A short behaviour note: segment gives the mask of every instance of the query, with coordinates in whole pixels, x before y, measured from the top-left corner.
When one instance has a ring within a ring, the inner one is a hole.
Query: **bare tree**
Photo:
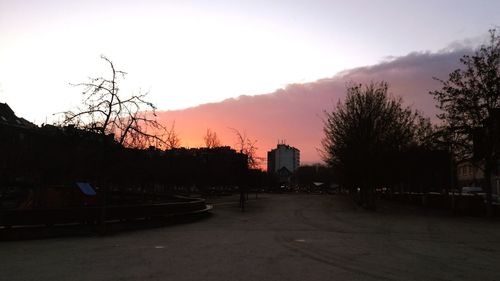
[[[155,112],[156,108],[154,104],[146,100],[147,93],[142,93],[130,95],[125,97],[121,94],[119,84],[120,80],[125,78],[126,72],[116,69],[112,61],[104,56],[100,57],[109,64],[110,70],[110,76],[89,78],[88,82],[73,84],[72,85],[83,88],[83,100],[82,105],[74,110],[64,112],[64,118],[61,125],[74,125],[79,128],[97,133],[103,135],[114,135],[114,139],[120,144],[129,147],[138,147],[142,148],[150,145],[161,146],[167,145],[163,139],[163,135],[168,134],[168,130],[157,121]]]
[[[175,122],[174,120],[170,129],[166,131],[166,134],[164,138],[165,144],[165,148],[168,149],[174,149],[179,147],[180,145],[180,140],[175,130]]]
[[[213,148],[222,146],[221,145],[221,143],[215,131],[211,131],[211,129],[207,129],[206,133],[204,137],[205,146],[208,148]]]
[[[249,138],[246,134],[247,133],[242,133],[236,129],[232,128],[229,128],[236,134],[237,140],[237,141],[236,145],[240,152],[248,156],[248,164],[249,168],[255,169],[259,168],[261,159],[260,157],[257,157],[257,152],[258,148],[256,146],[257,140],[253,140]]]

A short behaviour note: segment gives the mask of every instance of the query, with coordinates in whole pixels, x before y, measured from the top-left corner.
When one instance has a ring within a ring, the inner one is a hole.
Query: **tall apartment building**
[[[299,167],[300,163],[300,151],[296,148],[288,145],[282,142],[277,145],[277,147],[268,152],[268,160],[267,169],[269,173],[276,173],[283,168],[287,169],[289,173],[293,173]]]

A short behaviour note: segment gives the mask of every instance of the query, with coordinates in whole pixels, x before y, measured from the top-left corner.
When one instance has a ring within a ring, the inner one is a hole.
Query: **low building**
[[[459,188],[466,186],[474,186],[481,187],[483,186],[484,176],[483,170],[484,166],[483,164],[470,161],[462,161],[457,164],[457,168],[456,172],[457,178],[457,183]]]
[[[457,163],[456,170],[456,175],[458,188],[460,189],[464,187],[480,187],[484,189],[486,182],[484,175],[484,163],[481,161],[471,161],[462,161]],[[497,167],[492,170],[491,179],[491,188],[492,194],[500,195],[500,159],[497,164]]]

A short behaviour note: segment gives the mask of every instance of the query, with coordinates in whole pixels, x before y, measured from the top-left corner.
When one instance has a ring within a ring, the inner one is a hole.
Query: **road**
[[[327,195],[265,194],[248,202],[246,212],[242,213],[238,208],[236,196],[217,199],[211,216],[195,222],[118,233],[107,236],[70,237],[35,240],[0,242],[0,280],[232,280],[457,280],[500,280],[500,222],[482,218],[454,217],[438,214],[429,214],[417,209],[380,208],[377,212],[369,212],[355,207],[346,197]]]

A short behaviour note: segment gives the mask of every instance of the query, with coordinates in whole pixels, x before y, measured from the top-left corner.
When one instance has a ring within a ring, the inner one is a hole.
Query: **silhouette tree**
[[[438,132],[438,126],[433,125],[430,120],[430,118],[426,118],[419,114],[417,114],[415,122],[416,128],[415,126],[414,137],[413,142],[414,146],[417,146],[428,149],[437,149],[441,148],[438,139],[441,137]]]
[[[221,145],[221,143],[215,131],[211,131],[211,129],[207,129],[206,133],[204,137],[205,147],[210,148],[220,147]]]
[[[358,198],[361,203],[369,207],[375,207],[373,192],[375,187],[387,184],[387,180],[394,176],[391,174],[396,166],[397,152],[414,143],[418,125],[423,118],[419,118],[419,114],[407,107],[403,107],[401,99],[388,96],[388,86],[386,82],[370,83],[364,87],[360,84],[352,84],[347,86],[347,95],[344,103],[339,102],[334,110],[330,112],[325,112],[326,116],[324,123],[324,137],[322,141],[322,155],[325,162],[336,170],[341,176],[343,183],[351,187],[351,191],[359,191]]]
[[[483,161],[485,181],[484,186],[487,196],[489,211],[491,211],[491,176],[499,155],[500,119],[500,39],[495,29],[489,31],[490,36],[488,44],[484,44],[472,55],[465,55],[459,60],[464,66],[450,73],[447,80],[436,79],[442,83],[442,89],[430,92],[439,103],[437,107],[443,112],[437,115],[443,121],[442,132],[452,149],[457,160],[469,160],[473,158]]]
[[[175,130],[175,120],[172,124],[171,128],[167,131],[164,137],[164,142],[166,150],[167,149],[172,149],[179,148],[180,146],[180,140]]]
[[[125,77],[126,73],[116,69],[112,61],[104,56],[100,57],[109,64],[110,70],[110,76],[90,78],[88,82],[73,84],[74,86],[83,87],[83,104],[75,110],[63,112],[64,114],[62,125],[73,125],[79,128],[97,133],[103,136],[113,134],[116,141],[121,144],[128,147],[146,147],[150,145],[154,145],[161,146],[167,144],[163,139],[163,135],[169,132],[157,121],[154,104],[146,100],[147,93],[140,93],[124,97],[121,93],[119,85],[121,79]]]
[[[257,152],[258,148],[256,146],[257,140],[253,140],[248,137],[245,132],[242,134],[239,130],[232,128],[230,128],[235,134],[237,138],[236,146],[239,151],[244,154],[247,155],[248,159],[248,167],[251,169],[255,169],[259,168],[261,158],[257,157]]]

